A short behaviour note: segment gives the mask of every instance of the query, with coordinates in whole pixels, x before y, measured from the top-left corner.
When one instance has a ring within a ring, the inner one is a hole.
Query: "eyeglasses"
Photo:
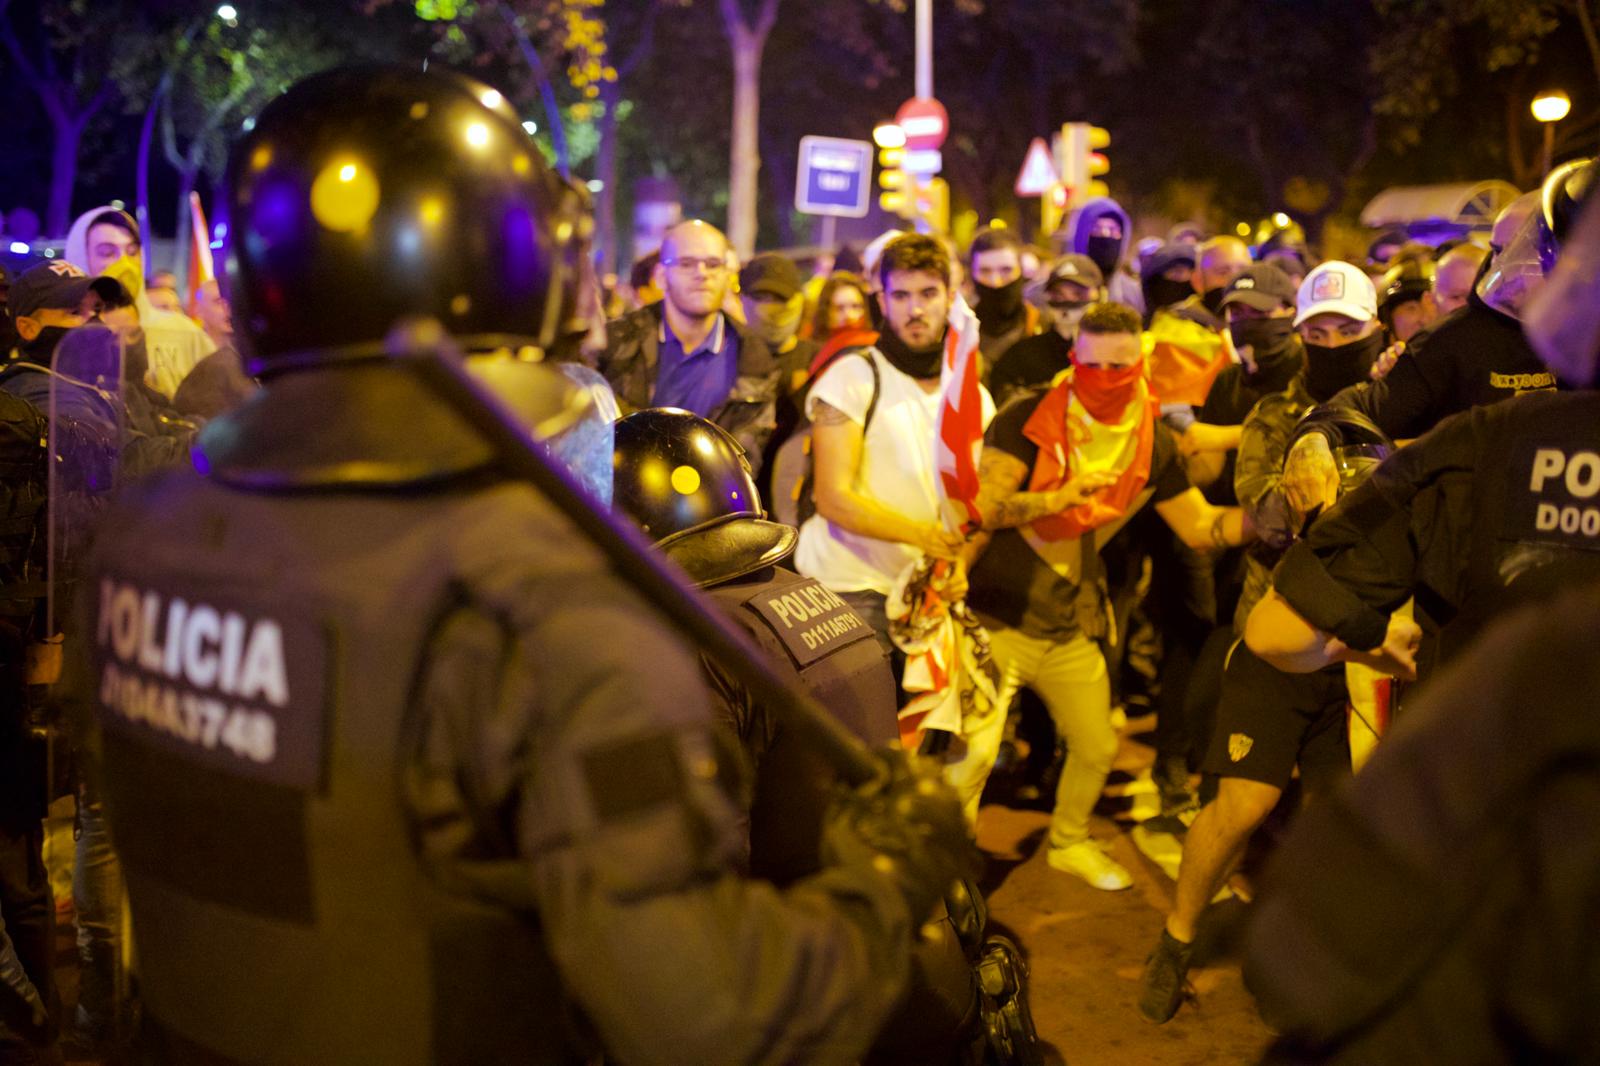
[[[691,274],[702,268],[709,274],[721,273],[727,269],[726,260],[720,257],[707,257],[701,258],[682,257],[671,260],[663,260],[663,265],[675,268],[686,274]]]

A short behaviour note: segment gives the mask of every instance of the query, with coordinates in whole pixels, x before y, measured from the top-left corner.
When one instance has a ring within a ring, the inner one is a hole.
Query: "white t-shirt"
[[[877,404],[864,438],[855,490],[919,524],[942,522],[934,448],[942,392],[926,392],[915,379],[893,367],[875,348],[870,354],[878,369],[881,384]],[[900,573],[921,554],[913,545],[872,538],[848,531],[815,514],[802,525],[794,558],[797,570],[836,592],[871,590],[887,596]],[[863,357],[847,356],[836,361],[809,390],[806,402],[807,415],[814,420],[818,404],[824,402],[863,425],[874,387],[872,371]],[[980,385],[985,428],[995,410],[989,392]]]

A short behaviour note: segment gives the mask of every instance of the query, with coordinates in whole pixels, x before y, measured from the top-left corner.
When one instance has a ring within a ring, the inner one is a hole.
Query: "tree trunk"
[[[730,243],[741,258],[748,258],[754,249],[757,232],[756,196],[758,192],[759,150],[760,71],[764,47],[776,15],[779,0],[761,0],[754,23],[746,22],[739,0],[721,0],[720,5],[725,31],[730,43],[734,70],[732,129],[727,227]]]
[[[622,97],[618,81],[602,81],[599,99],[604,108],[598,131],[599,137],[596,155],[596,176],[602,183],[596,203],[596,249],[598,253],[598,267],[601,274],[615,271],[618,260],[617,237],[617,122],[616,109]]]
[[[727,223],[729,239],[741,259],[750,257],[754,249],[757,230],[756,202],[760,161],[758,146],[759,106],[759,78],[764,41],[740,26],[732,36],[734,72],[732,135]]]
[[[80,146],[87,120],[86,116],[78,120],[57,120],[53,122],[54,142],[53,146],[50,191],[45,223],[45,234],[52,236],[65,237],[71,221],[72,198],[75,186]]]

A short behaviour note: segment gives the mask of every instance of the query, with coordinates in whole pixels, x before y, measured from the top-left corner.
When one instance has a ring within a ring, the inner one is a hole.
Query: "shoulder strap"
[[[863,424],[863,436],[869,427],[879,399],[881,388],[881,380],[879,368],[869,349],[854,349],[867,361],[873,375],[873,389],[871,399],[865,413]]]

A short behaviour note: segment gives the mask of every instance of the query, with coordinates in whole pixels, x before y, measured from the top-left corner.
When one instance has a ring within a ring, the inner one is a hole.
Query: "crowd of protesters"
[[[1530,219],[1526,197],[1487,232],[1432,245],[1379,233],[1362,261],[1323,260],[1291,229],[1250,244],[1191,222],[1137,244],[1130,214],[1107,198],[1078,206],[1045,248],[1024,243],[1009,227],[982,228],[962,250],[944,238],[900,232],[806,261],[766,252],[739,263],[722,232],[702,221],[680,223],[609,292],[607,337],[583,356],[609,385],[621,414],[655,406],[687,410],[721,425],[743,446],[772,516],[800,528],[792,566],[836,594],[870,626],[902,681],[902,742],[938,752],[972,820],[998,762],[1016,762],[1025,736],[1048,738],[1035,786],[1055,789],[1045,855],[1049,866],[1103,891],[1129,888],[1133,878],[1088,832],[1128,715],[1137,704],[1155,711],[1159,810],[1142,828],[1146,844],[1181,850],[1175,905],[1150,956],[1139,1009],[1160,1022],[1180,1008],[1198,923],[1220,890],[1251,896],[1251,835],[1359,767],[1381,736],[1397,697],[1383,671],[1342,663],[1309,673],[1285,674],[1243,640],[1281,558],[1374,461],[1466,408],[1558,386],[1521,335],[1505,252]],[[156,458],[182,456],[195,426],[248,400],[255,387],[233,342],[227,301],[211,279],[179,294],[170,272],[148,272],[133,219],[111,206],[81,216],[61,256],[11,277],[4,324],[15,342],[0,376],[0,417],[21,442],[61,406],[53,381],[84,376],[61,360],[72,334],[115,337],[121,368],[91,384],[122,390],[126,425]],[[54,917],[40,827],[52,789],[38,765],[38,716],[7,715],[0,745],[0,1021],[16,1046],[49,1047],[61,1025],[52,965]],[[73,1028],[88,1045],[103,1045],[122,1025],[120,882],[94,794],[79,787],[72,907],[83,964]],[[33,597],[0,587],[11,610],[1,631],[12,692],[26,704],[52,679]],[[931,605],[957,619],[942,644],[908,639],[909,618]],[[6,517],[22,521],[45,505],[16,464]],[[33,546],[7,541],[9,583],[38,560]],[[1337,423],[1344,436],[1304,432],[1317,417]]]

